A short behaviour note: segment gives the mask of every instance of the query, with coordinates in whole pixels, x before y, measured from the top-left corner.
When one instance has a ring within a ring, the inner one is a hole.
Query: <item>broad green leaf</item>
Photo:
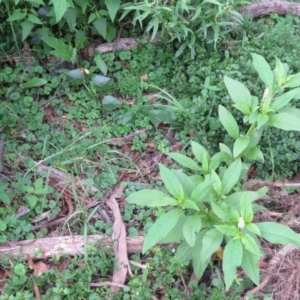
[[[228,153],[224,152],[219,152],[212,156],[210,163],[210,170],[216,170],[219,166],[221,162],[225,162],[228,166],[229,165],[232,163],[232,158]]]
[[[101,72],[105,75],[107,75],[107,73],[108,69],[106,64],[104,60],[103,59],[100,54],[96,54],[94,58],[94,60],[97,66]]]
[[[182,209],[192,209],[198,211],[199,211],[199,209],[197,205],[194,201],[190,200],[185,200],[182,204]]]
[[[68,62],[72,62],[73,56],[73,49],[65,48],[65,49],[52,50],[50,53],[52,55],[60,59]]]
[[[110,95],[106,95],[102,100],[102,105],[104,110],[109,111],[115,110],[116,109],[122,106],[122,102],[117,99],[114,97]]]
[[[257,125],[257,129],[259,129],[268,122],[269,118],[270,117],[266,114],[264,114],[260,113],[260,115],[259,113],[256,119]]]
[[[234,158],[236,158],[243,153],[244,150],[246,149],[250,142],[250,138],[247,136],[243,136],[236,139],[236,141],[234,143],[233,150],[233,154]]]
[[[0,231],[5,231],[7,229],[7,225],[4,221],[0,220]]]
[[[56,22],[58,23],[62,18],[67,10],[67,9],[69,6],[68,1],[66,0],[53,0],[54,12],[55,12]]]
[[[261,235],[260,230],[256,224],[252,223],[248,224],[246,224],[245,228],[251,232],[259,236]]]
[[[251,124],[255,122],[256,122],[259,112],[257,111],[253,111],[255,112],[251,112],[250,115],[244,116],[243,121],[244,119],[244,123],[250,122],[248,123]]]
[[[77,24],[77,10],[75,8],[71,8],[69,7],[64,15],[64,18],[67,22],[71,32],[74,32]]]
[[[180,182],[182,186],[184,194],[184,198],[186,199],[190,198],[193,191],[196,187],[196,185],[192,179],[188,176],[182,172],[176,170],[172,170],[173,173],[177,178]]]
[[[4,204],[9,205],[11,202],[11,200],[7,193],[5,191],[8,185],[5,184],[5,185],[0,186],[0,202],[1,200]]]
[[[42,36],[42,39],[46,44],[55,49],[56,50],[49,52],[60,59],[65,60],[63,61],[71,62],[71,61],[73,54],[73,49],[63,42],[63,40],[58,39],[45,35],[47,36]]]
[[[261,256],[261,252],[259,247],[255,240],[248,234],[242,234],[241,239],[242,242],[245,248],[252,253],[256,255],[257,255]]]
[[[156,221],[151,227],[145,238],[143,246],[142,251],[143,254],[152,247],[158,242],[162,239],[167,236],[170,231],[171,231],[178,221],[182,213],[182,210],[172,210],[164,214],[156,220]]]
[[[22,41],[24,41],[29,35],[32,31],[32,29],[34,26],[35,25],[31,22],[27,20],[26,20],[22,22],[21,21],[22,33]]]
[[[30,207],[30,208],[34,208],[36,205],[39,199],[34,195],[25,195],[25,199],[26,198],[28,203]]]
[[[285,68],[282,62],[276,57],[275,56],[276,61],[276,65],[274,70],[275,74],[276,80],[279,86],[280,86],[285,82],[286,76]]]
[[[280,113],[270,116],[268,123],[268,125],[284,130],[289,131],[300,131],[300,118],[299,118],[292,114],[284,112]]]
[[[167,120],[164,119],[165,112],[162,110],[153,109],[149,110],[149,108],[146,108],[145,115],[147,115],[150,121],[155,127],[156,129],[162,122],[167,123],[168,123]],[[143,112],[144,110],[142,109],[139,111]],[[170,113],[169,116],[171,116]]]
[[[193,268],[195,273],[198,278],[201,278],[210,260],[210,257],[208,258],[204,261],[202,260],[200,255],[203,248],[203,239],[205,235],[207,232],[206,228],[205,230],[203,230],[197,234],[196,235],[196,240],[195,244],[193,248],[192,258]]]
[[[63,42],[64,41],[50,36],[43,36],[42,39],[46,44],[55,49],[69,49],[69,46]]]
[[[195,157],[198,161],[198,162],[202,163],[202,159],[204,154],[206,153],[208,154],[207,150],[201,145],[193,141],[191,143],[192,151]]]
[[[281,111],[278,112],[282,113],[286,113],[291,114],[299,118],[300,120],[300,109],[299,109],[295,107],[285,107],[279,110]]]
[[[218,195],[222,195],[223,194],[222,187],[222,183],[219,177],[215,171],[213,169],[211,173],[212,185],[213,189],[215,190]]]
[[[170,154],[166,154],[183,166],[195,171],[201,171],[201,169],[197,164],[196,162],[195,162],[190,158],[182,154],[178,153],[168,153]]]
[[[221,122],[224,128],[225,128],[229,135],[236,139],[239,137],[239,128],[236,121],[232,115],[224,106],[220,105],[218,110],[220,122]]]
[[[298,74],[295,74],[287,76],[286,80],[283,86],[285,88],[292,88],[299,87],[300,85],[300,73],[296,73]]]
[[[176,200],[183,200],[184,198],[184,194],[182,186],[180,182],[177,178],[172,172],[172,171],[165,167],[164,165],[160,164],[159,163],[159,168],[161,177],[164,184],[169,193],[174,196]]]
[[[44,1],[42,0],[26,0],[24,1],[36,4],[45,5]]]
[[[99,34],[105,39],[106,39],[107,31],[107,22],[105,18],[100,18],[102,19],[96,19],[93,23],[93,25]]]
[[[272,91],[273,91],[274,81],[274,75],[269,64],[267,62],[263,57],[257,54],[253,53],[252,54],[253,64],[260,78],[268,88]]]
[[[237,109],[243,113],[243,114],[247,116],[248,115],[252,112],[249,112],[249,107],[247,106],[243,103],[236,103],[238,104],[234,104],[233,107],[237,108]]]
[[[82,0],[82,13],[84,14],[85,13],[88,6],[89,0]]]
[[[46,84],[47,82],[48,81],[42,78],[34,77],[32,78],[28,81],[25,83],[20,84],[21,88],[27,88],[38,87]]]
[[[282,108],[286,106],[294,97],[300,90],[300,88],[296,88],[296,89],[291,90],[276,98],[272,104],[271,105],[271,109],[275,111],[277,111]]]
[[[198,233],[201,229],[202,224],[201,219],[199,215],[190,215],[192,216],[187,216],[186,220],[183,225],[182,229],[183,231],[183,235],[186,241],[189,245],[191,247],[193,247],[195,243],[196,239],[196,233]]]
[[[250,140],[249,147],[253,147],[257,145],[258,144],[260,140],[262,135],[265,128],[265,126],[264,126],[259,129],[256,128],[256,129],[251,132],[250,136]]]
[[[173,109],[168,107],[161,107],[161,109],[150,109],[149,111],[149,108],[145,107],[146,109],[140,111],[144,111],[145,115],[147,115],[149,119],[153,124],[157,128],[159,124],[164,123],[162,124],[172,123],[174,120]]]
[[[239,235],[240,234],[240,230],[235,226],[231,225],[215,225],[215,228],[221,233],[225,235],[234,237]]]
[[[112,24],[108,24],[107,27],[107,31],[106,38],[107,42],[112,42],[116,37],[117,30],[115,26]]]
[[[202,158],[202,170],[204,174],[207,174],[209,170],[209,158],[207,153],[204,153],[204,154]]]
[[[177,259],[180,261],[185,263],[186,262],[191,260],[192,258],[193,249],[186,241],[182,241],[178,247],[177,247],[175,255],[176,259]]]
[[[243,152],[243,156],[244,156],[248,159],[253,160],[257,160],[263,163],[264,161],[264,156],[261,150],[257,147],[249,147]]]
[[[36,189],[38,189],[43,188],[44,182],[43,184],[43,179],[42,178],[38,178],[34,183],[35,190]]]
[[[139,191],[138,191],[131,194],[126,198],[126,201],[131,204],[135,204],[140,206],[155,207],[170,205],[171,200],[170,199],[166,199],[168,195],[162,192],[157,190],[144,189]]]
[[[271,243],[275,244],[279,244],[286,245],[290,243],[300,247],[300,235],[288,227],[277,223],[271,222],[263,222],[259,223],[256,223],[256,224],[260,230],[261,234],[262,237]]]
[[[240,207],[240,199],[242,199],[246,197],[252,202],[262,198],[267,193],[268,189],[267,187],[263,187],[256,191],[242,191],[236,192],[226,197],[223,201],[224,202],[231,206]]]
[[[226,170],[224,173],[222,181],[222,190],[224,195],[228,194],[232,189],[239,181],[241,174],[242,170],[242,166],[241,159],[238,159],[232,163]]]
[[[103,87],[104,86],[111,80],[111,78],[100,75],[97,75],[93,76],[92,80],[92,84],[95,86]]]
[[[67,72],[66,73],[67,77],[69,78],[72,83],[77,84],[82,84],[84,81],[84,75],[82,71],[80,70],[82,69],[73,69],[75,70],[71,70]]]
[[[43,24],[40,20],[39,18],[32,14],[28,14],[28,21],[32,22],[32,23],[41,25]]]
[[[224,76],[224,82],[228,91],[229,94],[233,102],[236,104],[235,107],[245,114],[250,114],[251,110],[251,108],[252,100],[250,92],[245,85],[238,81],[230,78],[226,76]]]
[[[233,239],[229,241],[225,247],[223,254],[223,260],[222,267],[224,274],[226,289],[227,290],[229,289],[235,277],[235,275],[237,267],[241,265],[242,261],[243,253],[243,249],[242,244],[240,239]]]
[[[166,237],[162,238],[160,242],[163,244],[168,243],[174,243],[174,242],[178,243],[185,240],[184,239],[184,238],[182,230],[183,225],[186,219],[186,216],[183,214],[182,213],[178,221],[171,231],[168,233]]]
[[[247,194],[240,200],[241,216],[244,220],[247,224],[248,223],[252,222],[253,216],[252,201],[247,197]]]
[[[11,15],[7,19],[6,21],[10,22],[19,21],[25,18],[26,17],[26,13],[22,12],[17,10],[18,11],[16,11]]]
[[[202,201],[205,196],[211,191],[212,187],[212,183],[209,181],[204,181],[196,186],[196,187],[193,191],[191,195],[191,199],[196,203]]]
[[[260,280],[259,275],[259,262],[260,256],[258,255],[253,254],[253,253],[247,250],[243,247],[243,256],[241,264],[241,266],[245,272],[248,277],[257,285],[258,285]]]
[[[105,0],[105,4],[107,8],[112,22],[114,22],[114,21],[116,14],[120,7],[121,1],[119,0]]]
[[[206,233],[202,240],[202,248],[200,252],[200,257],[198,258],[202,260],[203,261],[207,261],[205,260],[210,259],[211,255],[217,251],[221,244],[223,240],[223,234],[216,229],[214,228],[206,232]]]
[[[221,202],[217,202],[213,200],[210,201],[213,212],[215,213],[217,217],[221,219],[221,220],[226,222],[227,221],[231,221],[232,214],[231,207],[226,204],[227,203]]]
[[[221,152],[225,152],[226,153],[231,157],[233,156],[232,153],[231,149],[225,144],[221,143],[219,143],[219,147]]]
[[[202,176],[198,174],[195,174],[188,177],[193,181],[196,186],[201,183],[204,182],[204,179],[208,179],[207,180],[211,177],[207,175],[206,174],[205,178]]]

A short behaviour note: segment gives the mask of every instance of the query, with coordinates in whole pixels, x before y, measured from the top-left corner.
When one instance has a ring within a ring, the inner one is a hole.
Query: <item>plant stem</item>
[[[249,136],[254,129],[256,125],[256,122],[252,123],[246,134],[246,136]]]

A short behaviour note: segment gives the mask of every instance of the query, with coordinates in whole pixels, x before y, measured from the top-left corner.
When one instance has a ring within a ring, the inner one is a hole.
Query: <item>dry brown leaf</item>
[[[39,289],[39,288],[36,283],[35,281],[34,283],[34,290],[35,298],[37,299],[41,299],[41,295]]]
[[[60,264],[56,266],[56,269],[60,272],[64,271],[69,265],[71,261],[71,259],[69,256],[65,261]]]
[[[11,272],[9,270],[5,269],[4,268],[5,277],[11,277]]]
[[[80,262],[78,262],[77,265],[80,269],[83,269],[84,267],[84,262],[82,261]]]
[[[34,270],[34,276],[39,276],[44,273],[48,271],[48,268],[46,264],[42,262],[34,263],[32,259],[32,258],[27,255],[27,257],[28,267],[33,270]]]

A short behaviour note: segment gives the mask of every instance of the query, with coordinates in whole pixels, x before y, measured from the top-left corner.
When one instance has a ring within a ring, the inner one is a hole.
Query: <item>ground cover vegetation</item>
[[[298,17],[273,15],[256,20],[239,14],[238,9],[248,1],[79,1],[0,1],[1,34],[0,116],[0,244],[7,247],[18,241],[64,236],[83,235],[83,252],[72,257],[62,252],[47,258],[37,247],[32,254],[38,261],[21,252],[18,258],[1,250],[1,299],[105,299],[218,299],[238,299],[259,284],[263,255],[270,256],[276,244],[299,244],[299,238],[288,221],[294,218],[290,211],[296,212],[297,200],[290,201],[275,220],[291,228],[272,222],[272,218],[258,219],[265,206],[271,210],[278,207],[275,188],[244,189],[248,178],[283,181],[297,178],[299,170],[299,52],[298,41],[300,21]],[[111,282],[117,258],[112,248],[87,243],[88,235],[110,236],[114,231],[112,217],[105,200],[116,185],[121,185],[123,192],[118,201],[128,238],[146,237],[142,249],[129,255],[133,275],[116,293],[109,285],[97,286],[92,283]],[[96,41],[104,43],[131,37],[137,38],[140,42],[131,48],[101,53],[91,46]],[[274,293],[271,288],[263,290],[266,300],[271,295],[281,298],[280,289]],[[69,175],[60,184],[56,174]],[[295,189],[284,188],[286,193],[296,196]],[[158,241],[166,244],[153,248]],[[191,280],[193,271],[197,277]]]

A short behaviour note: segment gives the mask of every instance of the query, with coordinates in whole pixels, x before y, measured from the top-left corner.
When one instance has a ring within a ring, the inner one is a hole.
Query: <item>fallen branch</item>
[[[253,18],[257,18],[262,16],[269,15],[275,13],[281,15],[292,14],[290,15],[300,16],[300,3],[293,2],[280,0],[261,0],[261,1],[249,4],[239,9],[239,12],[243,15],[250,14]]]
[[[275,182],[263,180],[250,180],[245,183],[247,187],[254,186],[261,186],[278,187],[292,187],[297,188],[295,187],[300,187],[300,182]]]
[[[89,283],[89,286],[94,287],[108,286],[122,288],[126,287],[125,285],[113,282],[104,281],[106,282],[94,283]]]
[[[139,45],[140,41],[136,39],[132,38],[121,38],[113,42],[109,43],[105,43],[97,45],[91,45],[87,50],[89,56],[93,56],[96,50],[97,51],[101,53],[107,53],[122,50],[122,51],[126,50],[130,50],[135,46]],[[151,43],[156,44],[160,43],[158,38],[155,38],[152,40],[149,39]]]
[[[123,285],[125,284],[127,273],[132,277],[132,274],[129,263],[128,258],[126,238],[126,229],[120,212],[118,203],[116,199],[121,197],[123,189],[118,184],[113,190],[110,196],[106,201],[106,203],[110,208],[114,217],[113,231],[112,233],[113,247],[115,255],[116,262],[115,263],[116,265],[113,272],[113,282]],[[111,286],[111,291],[115,293],[119,291],[121,287],[114,285]]]
[[[149,131],[146,129],[140,129],[142,130],[137,130],[137,131],[132,133],[128,135],[123,137],[117,138],[108,139],[107,142],[108,144],[113,145],[117,145],[123,142],[127,143],[132,141],[134,138],[135,137],[140,135],[144,133],[146,133]]]
[[[14,257],[21,256],[21,258],[25,260],[27,255],[32,259],[49,258],[58,255],[67,255],[74,256],[84,254],[84,236],[80,235],[76,235],[74,236],[69,236],[53,237],[43,238],[13,242],[7,242],[0,246],[0,257],[6,257],[10,255]],[[96,247],[103,248],[110,248],[114,245],[111,237],[107,237],[100,235],[91,235],[87,237],[87,245],[95,244]],[[127,238],[125,243],[128,253],[140,253],[144,242],[144,237],[141,236],[136,238]]]

